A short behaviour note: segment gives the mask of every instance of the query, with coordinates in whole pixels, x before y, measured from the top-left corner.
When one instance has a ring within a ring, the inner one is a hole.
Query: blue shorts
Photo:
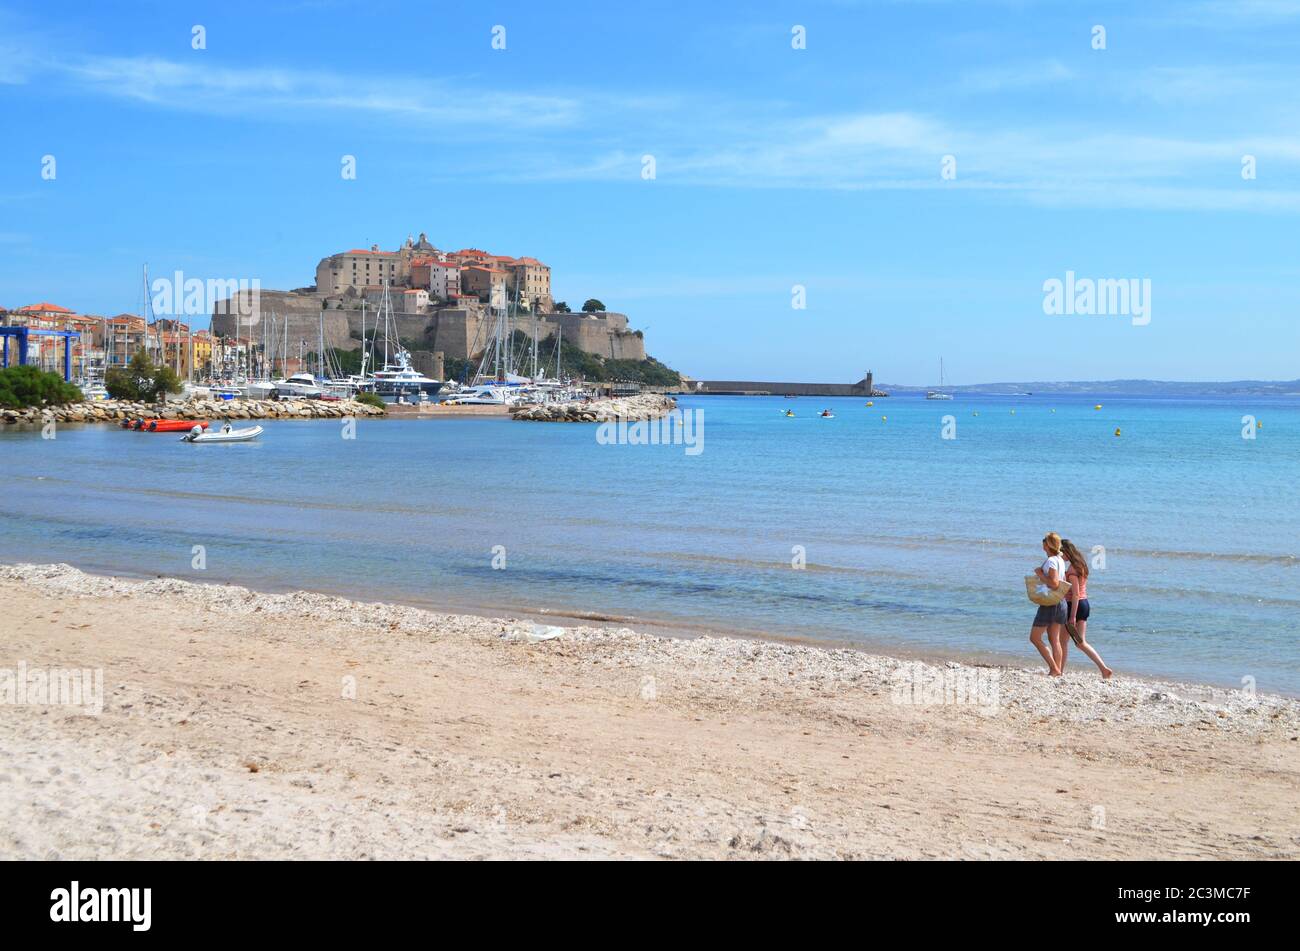
[[[1078,601],[1076,612],[1076,621],[1087,621],[1090,614],[1090,605],[1087,598],[1083,598]],[[1068,620],[1069,614],[1069,607],[1068,602],[1063,602],[1066,606],[1066,620]]]
[[[1039,605],[1032,627],[1036,628],[1049,626],[1053,624],[1064,624],[1068,618],[1068,603],[1063,601],[1055,605]]]

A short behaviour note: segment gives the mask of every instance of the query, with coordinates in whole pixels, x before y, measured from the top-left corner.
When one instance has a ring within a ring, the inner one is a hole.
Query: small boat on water
[[[834,414],[828,409],[819,414],[821,418],[834,418]]]
[[[209,424],[205,421],[197,422],[190,420],[142,419],[138,418],[134,420],[123,420],[120,424],[122,428],[136,431],[149,432],[188,432],[196,425],[203,429],[207,428]]]
[[[245,442],[255,439],[263,433],[264,429],[260,426],[238,429],[234,429],[227,422],[221,429],[210,432],[203,431],[201,427],[195,426],[189,433],[182,437],[182,441],[197,443],[214,443]]]
[[[941,357],[940,366],[940,384],[938,389],[928,391],[925,398],[929,400],[950,401],[954,399],[953,395],[943,389],[944,383],[944,374],[943,361]]]

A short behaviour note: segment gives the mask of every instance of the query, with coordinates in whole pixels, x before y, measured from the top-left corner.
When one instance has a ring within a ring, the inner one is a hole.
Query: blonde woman
[[[1067,605],[1066,616],[1060,635],[1052,635],[1052,652],[1058,668],[1063,672],[1066,662],[1069,642],[1066,638],[1067,632],[1077,645],[1096,665],[1103,679],[1109,679],[1114,672],[1105,665],[1099,654],[1086,640],[1087,619],[1090,615],[1090,604],[1087,593],[1088,565],[1078,548],[1067,538],[1061,542],[1062,554],[1067,562],[1065,579],[1072,585],[1067,599],[1063,604]]]
[[[1066,619],[1067,605],[1062,601],[1055,605],[1039,605],[1030,632],[1030,641],[1047,663],[1050,676],[1061,676],[1061,667],[1052,650],[1043,640],[1044,634],[1048,635],[1051,645],[1056,644]],[[1039,593],[1047,593],[1058,588],[1067,571],[1067,563],[1061,554],[1061,539],[1058,533],[1050,532],[1042,539],[1042,548],[1048,558],[1034,572],[1040,582]]]

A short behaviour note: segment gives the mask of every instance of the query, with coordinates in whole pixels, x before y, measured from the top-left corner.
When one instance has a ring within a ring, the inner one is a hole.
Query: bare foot
[[[1056,669],[1052,669],[1048,672],[1050,677],[1058,677],[1062,676],[1062,671]]]
[[[1109,680],[1113,673],[1113,670],[1107,667],[1102,669],[1101,674],[1103,680]]]

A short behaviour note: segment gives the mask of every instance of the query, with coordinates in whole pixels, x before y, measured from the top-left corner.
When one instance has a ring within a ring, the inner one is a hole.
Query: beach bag
[[[1024,575],[1027,596],[1030,601],[1041,606],[1054,606],[1067,598],[1072,586],[1069,582],[1061,580],[1056,589],[1045,594],[1041,593],[1037,590],[1042,584],[1036,575]]]

